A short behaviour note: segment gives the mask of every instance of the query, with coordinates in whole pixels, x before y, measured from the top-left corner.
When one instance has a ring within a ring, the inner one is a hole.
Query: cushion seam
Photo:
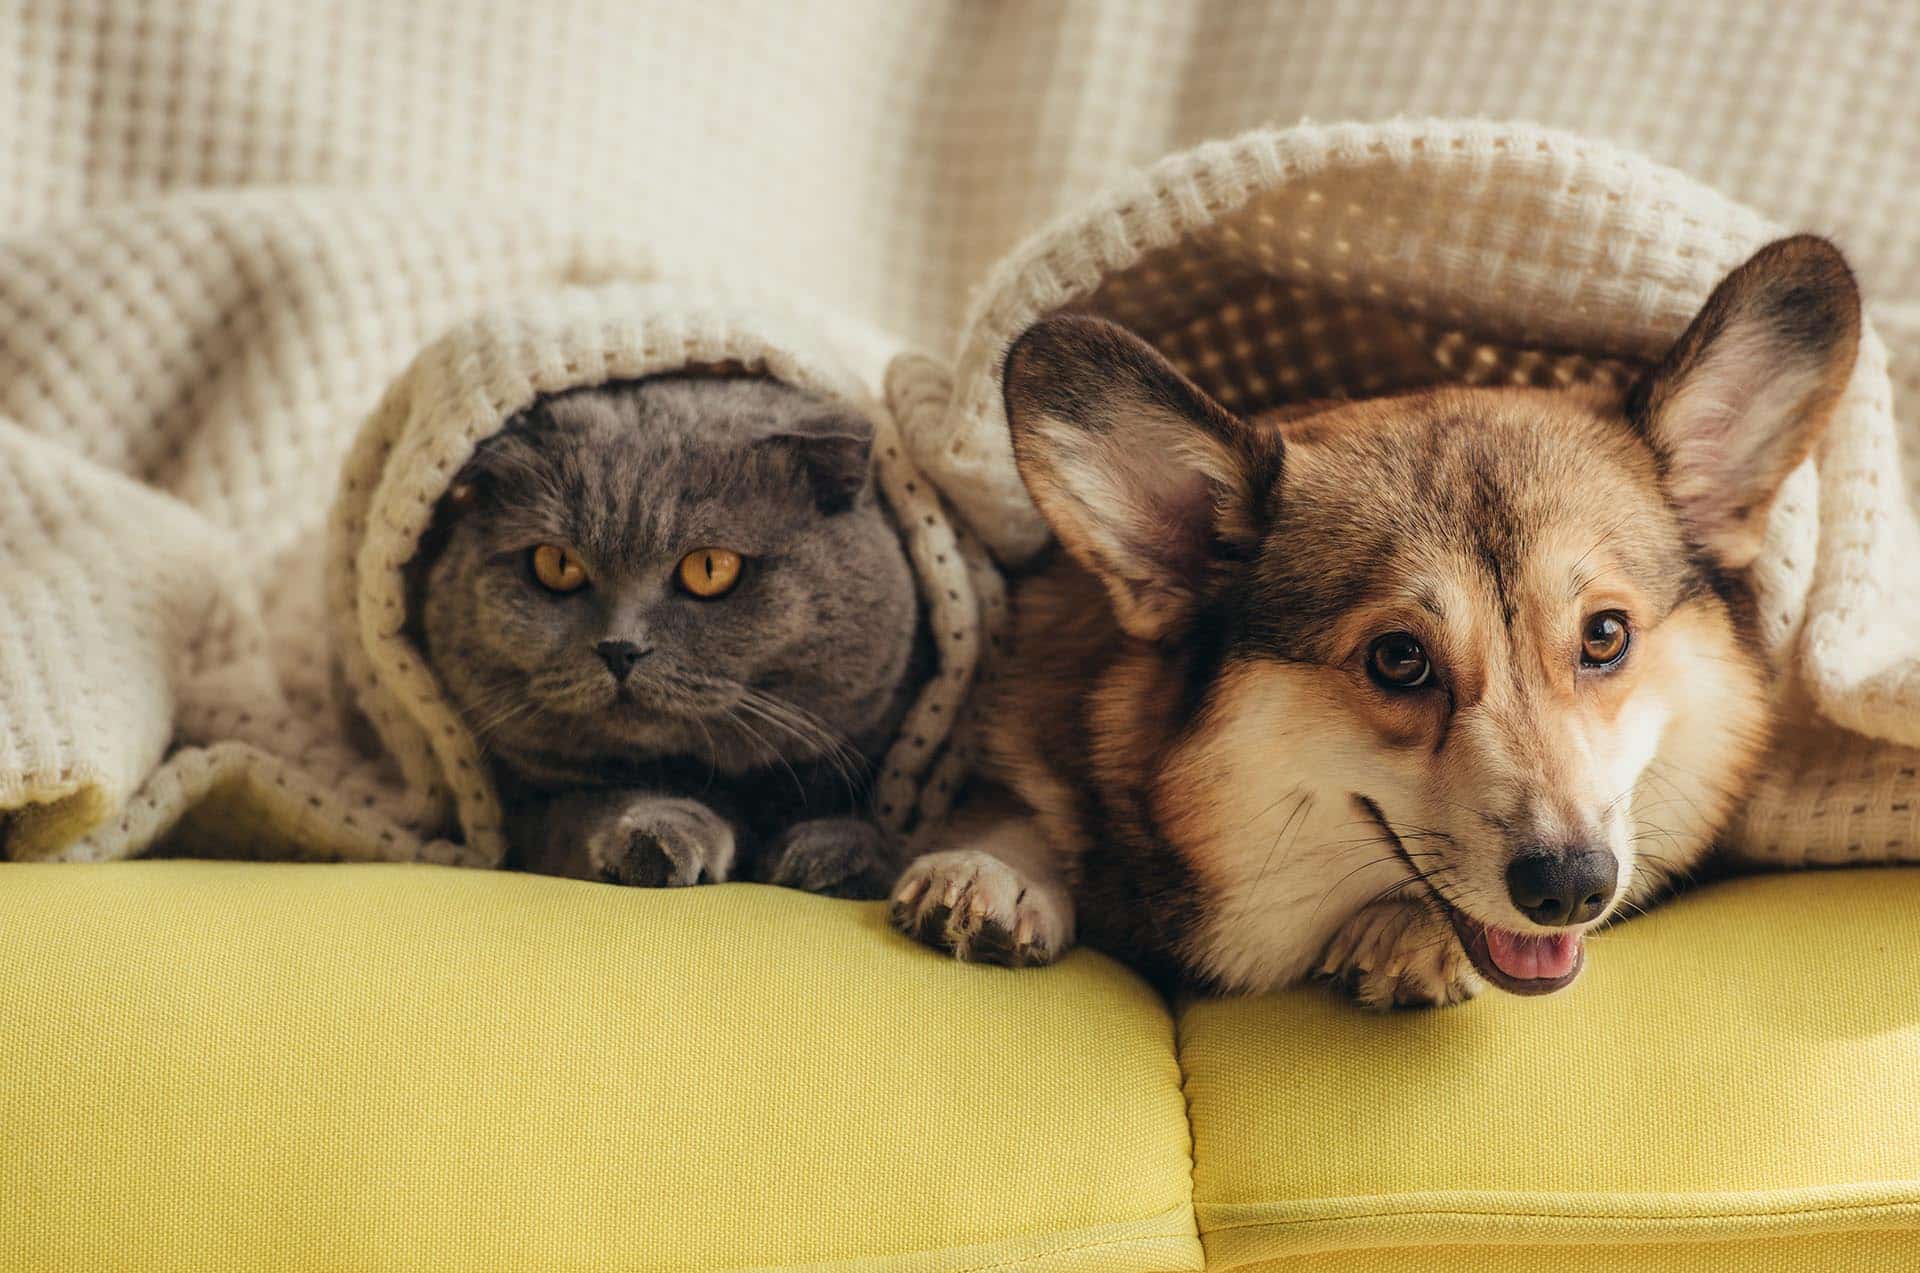
[[[1340,1215],[1332,1214],[1287,1218],[1255,1219],[1202,1227],[1203,1234],[1253,1228],[1427,1217],[1452,1217],[1498,1219],[1538,1219],[1563,1220],[1571,1224],[1592,1221],[1643,1222],[1654,1226],[1674,1221],[1748,1220],[1869,1211],[1920,1211],[1920,1197],[1903,1200],[1826,1204],[1766,1210],[1727,1211],[1697,1214],[1663,1214],[1573,1213],[1548,1211],[1500,1210],[1478,1210],[1455,1208],[1421,1208]]]
[[[1143,1241],[1164,1238],[1198,1238],[1197,1227],[1193,1233],[1171,1231],[1157,1234],[1138,1234],[1123,1238],[1112,1238],[1070,1244],[1011,1257],[1004,1257],[985,1264],[971,1265],[956,1269],[953,1273],[989,1273],[993,1270],[1015,1268],[1039,1260],[1075,1252],[1133,1245]],[[1150,1218],[1156,1220],[1176,1217],[1183,1209],[1177,1206]]]
[[[993,1271],[1030,1266],[1034,1261],[1079,1252],[1130,1245],[1140,1242],[1142,1238],[1128,1238],[1070,1245],[998,1260],[988,1264],[967,1266],[954,1273],[989,1273]],[[1184,1237],[1188,1235],[1173,1233],[1157,1235],[1168,1238]]]
[[[1196,1237],[1203,1232],[1199,1219],[1200,1204],[1198,1200],[1197,1169],[1198,1150],[1197,1127],[1190,1088],[1190,1074],[1185,1062],[1183,1029],[1185,1016],[1177,999],[1169,999],[1167,1006],[1172,1030],[1173,1057],[1179,1077],[1184,1117],[1188,1134],[1187,1161],[1187,1193],[1189,1210],[1193,1214]]]

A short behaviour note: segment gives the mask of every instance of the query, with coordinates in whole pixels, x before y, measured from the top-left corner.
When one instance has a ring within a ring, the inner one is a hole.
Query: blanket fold
[[[873,813],[881,823],[901,832],[943,812],[959,773],[942,764],[950,732],[972,683],[979,647],[978,601],[959,541],[938,494],[915,469],[888,408],[874,400],[822,331],[821,320],[768,296],[665,283],[644,287],[613,285],[528,298],[512,309],[458,326],[426,350],[391,388],[362,431],[343,473],[328,535],[327,609],[346,693],[400,767],[406,798],[400,817],[425,833],[456,828],[465,863],[492,866],[505,857],[501,810],[484,757],[434,676],[411,629],[405,572],[447,488],[478,444],[544,394],[699,367],[762,374],[854,405],[874,423],[877,480],[915,568],[937,655],[937,671],[920,692],[875,778]]]
[[[1402,121],[1260,131],[1172,156],[1032,237],[998,265],[977,295],[956,359],[954,406],[938,429],[914,435],[921,459],[1005,562],[1023,563],[1045,542],[1045,529],[1013,470],[999,377],[1007,346],[1035,319],[1068,309],[1105,315],[1141,333],[1229,408],[1249,411],[1317,398],[1364,396],[1442,382],[1552,386],[1598,380],[1623,386],[1677,338],[1718,280],[1783,229],[1695,182],[1611,146],[1537,126],[1476,122]],[[1790,478],[1774,510],[1755,577],[1763,639],[1780,674],[1783,727],[1761,784],[1730,846],[1746,858],[1785,863],[1920,859],[1920,801],[1913,778],[1920,742],[1920,504],[1900,479],[1903,452],[1920,445],[1920,417],[1897,414],[1886,346],[1870,320],[1848,389],[1815,456]]]
[[[18,860],[104,860],[146,852],[494,864],[501,858],[498,805],[476,749],[406,634],[401,573],[444,486],[478,441],[540,393],[699,365],[730,364],[848,400],[876,422],[879,482],[919,576],[939,662],[875,782],[876,816],[903,831],[931,822],[958,788],[967,752],[949,743],[980,658],[980,589],[996,586],[986,554],[955,526],[935,488],[920,476],[873,389],[896,343],[861,324],[684,268],[669,279],[637,238],[598,232],[548,208],[301,192],[168,199],[0,246],[0,309],[17,316],[0,368],[0,591],[7,608],[0,669],[0,851]],[[903,377],[918,419],[929,410],[925,378]]]
[[[1261,131],[1172,156],[1041,231],[985,275],[951,363],[902,352],[895,334],[680,259],[663,264],[645,237],[534,203],[285,190],[177,196],[43,228],[0,245],[0,312],[11,316],[0,367],[0,826],[11,858],[99,860],[166,848],[254,855],[497,863],[501,817],[481,758],[408,634],[403,572],[447,483],[479,440],[542,393],[692,366],[740,366],[854,402],[876,422],[878,481],[908,546],[941,660],[880,776],[875,813],[901,829],[934,828],[966,770],[971,692],[1005,624],[1000,570],[1028,564],[1047,539],[1010,459],[998,377],[1006,345],[1036,317],[1070,308],[1105,314],[1142,332],[1226,403],[1239,409],[1433,383],[1625,381],[1676,336],[1716,280],[1778,229],[1740,204],[1613,147],[1529,125],[1399,121]],[[1778,863],[1920,859],[1920,587],[1920,516],[1900,469],[1920,452],[1920,321],[1874,311],[1835,426],[1776,506],[1756,580],[1787,723],[1734,845],[1746,857]],[[360,719],[373,747],[356,746],[347,720]]]

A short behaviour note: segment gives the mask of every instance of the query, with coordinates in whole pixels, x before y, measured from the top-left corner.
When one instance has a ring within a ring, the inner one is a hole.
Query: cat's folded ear
[[[479,503],[491,491],[495,474],[480,454],[476,454],[462,468],[448,485],[439,506],[440,517],[458,516]]]
[[[791,456],[806,475],[817,508],[826,515],[852,508],[869,483],[874,426],[852,408],[826,408],[816,413],[780,421],[777,430],[759,441],[758,445],[778,448]]]
[[[442,513],[457,514],[483,501],[510,470],[527,467],[529,448],[537,448],[541,434],[554,426],[545,403],[536,403],[509,419],[500,431],[480,441],[472,455],[450,482],[441,503]]]

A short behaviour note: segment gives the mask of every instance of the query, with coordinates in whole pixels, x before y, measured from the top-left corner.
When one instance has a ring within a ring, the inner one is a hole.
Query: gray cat
[[[870,476],[871,425],[854,411],[768,379],[665,376],[544,398],[481,447],[444,502],[422,560],[421,631],[430,661],[490,759],[503,796],[514,864],[535,872],[658,887],[749,877],[838,896],[881,896],[898,870],[897,846],[863,814],[867,776],[895,735],[928,654],[913,574]]]

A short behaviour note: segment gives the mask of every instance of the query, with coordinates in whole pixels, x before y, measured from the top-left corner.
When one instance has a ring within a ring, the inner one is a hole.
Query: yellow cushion
[[[1764,1240],[1696,1241],[1642,1245],[1535,1245],[1420,1247],[1328,1251],[1236,1266],[1236,1273],[1697,1273],[1901,1273],[1920,1265],[1920,1246],[1911,1230],[1870,1231],[1777,1235]]]
[[[1195,1203],[1210,1267],[1254,1266],[1289,1273],[1404,1270],[1504,1273],[1537,1270],[1920,1267],[1920,1010],[1920,869],[1750,877],[1701,889],[1592,940],[1585,976],[1567,993],[1540,1001],[1490,994],[1459,1009],[1383,1017],[1361,1014],[1316,991],[1185,1006],[1179,1032],[1196,1147]]]
[[[961,966],[890,934],[880,909],[747,885],[661,892],[438,868],[161,863],[0,868],[0,1269],[714,1269],[758,1265],[944,1270],[997,1268],[1135,1270],[1196,1268],[1188,1137],[1169,1016],[1153,992],[1109,961],[1085,952],[1042,972]]]

